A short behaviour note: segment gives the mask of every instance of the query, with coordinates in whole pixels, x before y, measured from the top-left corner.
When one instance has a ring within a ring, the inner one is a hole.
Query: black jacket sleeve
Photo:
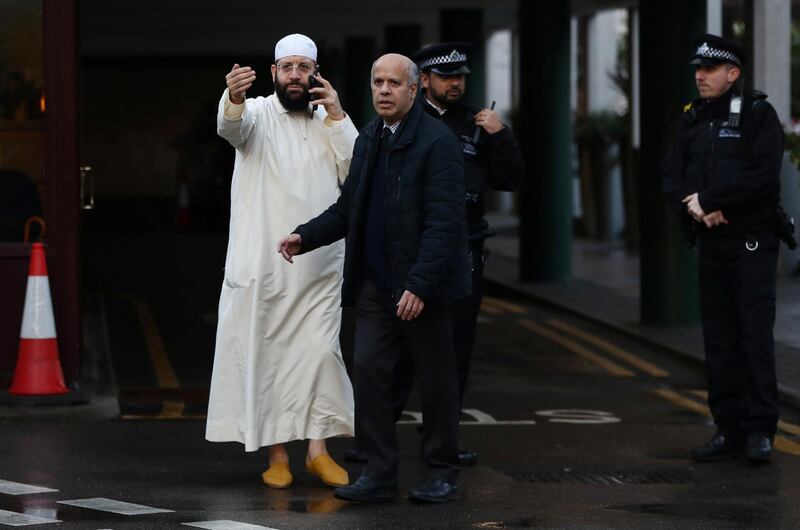
[[[428,151],[422,189],[423,227],[416,261],[409,272],[405,288],[419,297],[424,301],[429,300],[436,289],[445,283],[448,276],[448,265],[456,248],[465,236],[465,197],[463,157],[456,139],[452,134],[439,136]]]
[[[525,169],[523,158],[512,133],[507,126],[493,134],[487,134],[489,149],[489,163],[488,184],[493,189],[503,191],[514,191],[519,185],[524,177]]]
[[[710,212],[737,207],[752,201],[770,190],[779,191],[778,175],[782,166],[784,138],[781,124],[773,107],[766,102],[760,102],[751,110],[750,123],[745,125],[750,139],[749,152],[744,168],[738,174],[726,176],[700,193],[698,198],[703,211]]]

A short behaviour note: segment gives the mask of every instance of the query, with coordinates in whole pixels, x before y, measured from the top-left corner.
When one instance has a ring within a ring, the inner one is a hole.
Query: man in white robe
[[[357,130],[343,110],[331,84],[317,73],[317,50],[312,40],[295,33],[280,40],[275,49],[275,62],[271,67],[276,92],[271,96],[245,99],[245,92],[256,79],[252,68],[235,65],[226,77],[227,87],[220,100],[217,119],[218,133],[236,149],[231,195],[230,233],[219,307],[219,319],[205,439],[215,442],[238,441],[250,452],[269,445],[270,468],[261,475],[266,486],[285,488],[293,482],[284,443],[301,438],[310,440],[305,468],[331,486],[349,483],[347,473],[327,455],[325,438],[353,435],[354,409],[352,388],[345,369],[339,343],[341,289],[344,245],[339,241],[292,268],[274,251],[282,234],[330,205],[339,195],[339,186],[348,172]],[[308,87],[313,75],[317,88]]]

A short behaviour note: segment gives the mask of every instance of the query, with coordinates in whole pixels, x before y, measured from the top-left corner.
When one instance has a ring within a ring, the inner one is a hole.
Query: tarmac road
[[[476,357],[462,421],[461,444],[480,453],[478,466],[461,471],[462,497],[454,503],[438,506],[413,506],[403,498],[408,489],[425,478],[419,455],[416,395],[397,429],[402,452],[401,495],[396,501],[377,505],[351,505],[333,498],[332,492],[303,470],[304,445],[289,444],[296,484],[288,490],[272,490],[260,485],[260,474],[267,465],[266,450],[246,454],[238,444],[212,444],[204,441],[204,411],[210,364],[208,349],[198,351],[199,338],[213,336],[213,313],[199,303],[193,316],[179,318],[198,330],[189,340],[158,299],[115,294],[106,297],[109,338],[121,394],[122,418],[101,421],[49,420],[21,417],[0,420],[0,526],[21,518],[7,512],[43,518],[34,528],[94,529],[179,528],[190,522],[201,528],[366,528],[797,528],[800,524],[800,429],[796,410],[785,407],[774,462],[754,468],[742,460],[699,465],[689,460],[687,451],[713,434],[703,397],[704,379],[702,366],[665,355],[579,319],[506,298],[488,297],[482,312]],[[169,511],[131,515],[98,510],[117,507],[82,501],[99,497]],[[50,488],[56,491],[11,495],[14,486],[2,481]],[[329,445],[338,462],[350,441],[338,438]],[[357,478],[359,466],[347,464],[351,479]]]

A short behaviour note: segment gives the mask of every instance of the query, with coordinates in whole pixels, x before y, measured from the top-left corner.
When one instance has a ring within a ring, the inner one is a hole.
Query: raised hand
[[[229,92],[229,97],[231,102],[237,104],[243,103],[245,98],[245,93],[252,85],[256,78],[256,74],[254,70],[248,66],[240,67],[239,64],[234,64],[233,68],[226,76],[226,82]]]
[[[308,91],[311,95],[311,104],[323,105],[328,115],[333,121],[343,120],[346,116],[340,104],[337,91],[331,86],[333,85],[318,73],[313,77],[323,86],[312,88]]]
[[[475,115],[474,119],[476,125],[483,128],[489,134],[495,133],[501,130],[504,126],[495,110],[484,109]]]

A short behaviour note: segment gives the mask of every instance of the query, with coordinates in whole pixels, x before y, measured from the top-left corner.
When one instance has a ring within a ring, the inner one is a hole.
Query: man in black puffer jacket
[[[354,365],[356,421],[368,460],[357,483],[335,490],[336,497],[357,501],[378,501],[397,495],[398,452],[395,431],[393,380],[397,364],[409,355],[421,379],[423,419],[423,453],[430,467],[429,480],[409,493],[409,499],[416,502],[445,502],[457,497],[457,449],[459,410],[455,354],[453,348],[452,303],[469,296],[471,284],[467,258],[463,160],[457,140],[446,125],[426,114],[415,100],[418,75],[417,66],[409,58],[392,53],[376,60],[372,72],[373,103],[379,116],[362,130],[357,138],[349,173],[339,200],[321,215],[298,228],[279,243],[279,250],[289,262],[292,257],[347,237],[342,302],[357,305]]]

